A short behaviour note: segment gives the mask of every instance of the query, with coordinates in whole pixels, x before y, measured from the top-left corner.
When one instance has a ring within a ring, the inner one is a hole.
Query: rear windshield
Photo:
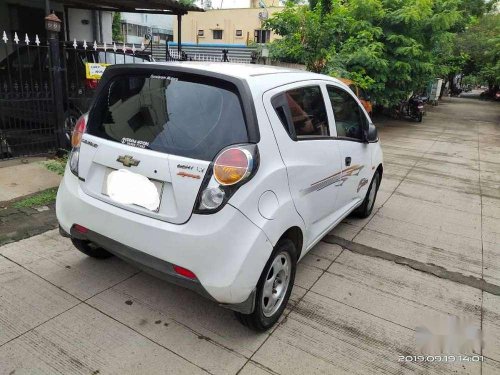
[[[96,136],[128,145],[201,160],[212,160],[221,149],[232,144],[248,142],[247,130],[239,97],[235,87],[225,81],[206,83],[207,79],[196,76],[179,78],[160,75],[124,75],[113,78],[101,92],[91,117],[88,133]]]

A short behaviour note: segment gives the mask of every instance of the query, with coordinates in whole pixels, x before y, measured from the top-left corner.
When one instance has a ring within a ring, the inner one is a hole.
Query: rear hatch
[[[104,77],[95,102],[89,115],[87,127],[80,149],[79,170],[80,184],[85,193],[98,199],[126,210],[149,216],[172,223],[181,224],[189,220],[200,188],[211,162],[222,149],[232,144],[247,143],[249,139],[241,97],[235,84],[225,80],[212,78],[207,76],[152,67],[148,69],[130,66],[116,73],[110,68],[110,74]],[[147,177],[155,186],[160,198],[158,209],[149,209],[137,204],[122,204],[111,198],[107,190],[108,174],[121,169]]]

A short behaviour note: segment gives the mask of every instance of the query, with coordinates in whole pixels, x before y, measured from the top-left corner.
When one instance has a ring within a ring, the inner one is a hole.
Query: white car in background
[[[157,276],[191,289],[235,311],[240,321],[254,330],[266,330],[276,322],[285,308],[293,286],[297,262],[341,220],[352,213],[366,218],[372,211],[383,172],[382,153],[376,130],[363,107],[346,85],[331,77],[276,67],[223,63],[182,63],[116,65],[106,69],[90,112],[79,119],[72,138],[73,149],[57,197],[57,214],[62,234],[70,237],[77,248],[89,256],[103,258],[114,254]]]

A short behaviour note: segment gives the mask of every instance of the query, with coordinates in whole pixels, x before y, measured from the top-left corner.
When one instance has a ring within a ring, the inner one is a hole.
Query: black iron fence
[[[22,42],[16,34],[10,40],[4,31],[2,39],[4,59],[0,63],[0,158],[5,158],[20,155],[43,153],[55,149],[57,145],[54,136],[55,129],[53,91],[52,81],[46,71],[45,66],[50,64],[47,44],[41,44],[37,35],[32,42],[27,35]]]
[[[80,115],[88,110],[98,84],[98,74],[94,77],[89,74],[89,67],[103,68],[107,65],[151,61],[151,52],[148,46],[88,43],[84,41],[61,42],[57,40],[41,41],[37,35],[31,38],[27,35],[22,40],[15,32],[12,36],[3,31],[0,41],[0,159],[28,156],[52,153],[59,149],[68,148],[72,129]]]

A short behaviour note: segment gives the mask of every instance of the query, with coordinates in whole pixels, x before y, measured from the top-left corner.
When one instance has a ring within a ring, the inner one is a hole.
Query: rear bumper
[[[59,188],[56,204],[56,213],[62,232],[77,238],[93,241],[114,254],[150,273],[171,282],[193,290],[232,309],[246,313],[250,312],[253,308],[254,291],[262,270],[272,251],[272,245],[263,232],[240,212],[228,204],[218,213],[211,215],[193,215],[186,224],[180,225],[168,223],[121,209],[86,195],[81,189],[77,178],[67,170]],[[177,275],[173,270],[173,264],[186,268],[195,273],[197,279],[193,280]],[[74,224],[79,224],[89,229],[88,233],[82,234],[71,230]]]

